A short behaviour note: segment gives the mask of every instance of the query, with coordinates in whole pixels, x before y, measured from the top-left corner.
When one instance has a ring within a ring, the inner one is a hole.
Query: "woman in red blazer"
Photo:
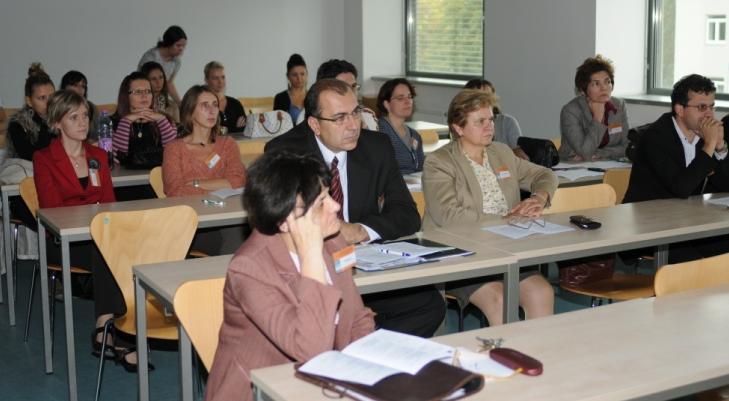
[[[40,208],[47,208],[111,202],[115,200],[107,156],[104,151],[85,142],[89,129],[88,106],[86,100],[78,94],[69,90],[55,92],[49,102],[48,109],[48,125],[58,135],[47,148],[36,151],[33,156],[34,178]],[[125,314],[125,306],[122,295],[111,273],[93,243],[83,243],[71,249],[71,264],[91,267],[95,291],[96,330],[92,334],[92,353],[99,358],[104,323],[115,314]],[[128,370],[136,371],[135,358],[131,350],[118,347],[109,347],[104,357],[118,360]],[[48,241],[49,261],[60,260],[58,247]],[[112,346],[113,337],[106,341]]]

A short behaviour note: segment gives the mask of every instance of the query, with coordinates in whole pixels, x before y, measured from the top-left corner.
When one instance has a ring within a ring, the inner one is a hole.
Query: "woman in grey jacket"
[[[628,117],[624,101],[611,96],[614,83],[614,68],[612,62],[600,55],[586,59],[578,68],[575,77],[575,90],[578,95],[563,107],[560,116],[560,124],[562,140],[559,152],[561,161],[587,161],[605,159],[617,159],[625,156],[625,152],[628,142],[627,136],[629,128]]]

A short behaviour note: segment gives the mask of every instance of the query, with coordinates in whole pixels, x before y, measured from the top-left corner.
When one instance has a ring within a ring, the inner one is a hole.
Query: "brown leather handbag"
[[[582,259],[577,259],[558,263],[559,269],[559,279],[560,285],[573,286],[591,283],[605,279],[612,278],[614,271],[614,258],[605,259],[605,255]]]

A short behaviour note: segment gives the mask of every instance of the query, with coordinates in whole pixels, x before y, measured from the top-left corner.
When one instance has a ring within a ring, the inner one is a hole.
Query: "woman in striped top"
[[[161,164],[164,145],[176,138],[177,132],[176,128],[166,116],[153,110],[151,85],[146,75],[140,72],[133,72],[125,77],[120,86],[116,112],[112,118],[114,126],[113,145],[116,161],[129,168],[151,168]]]
[[[379,120],[379,130],[388,135],[392,143],[396,159],[401,173],[405,174],[422,171],[423,167],[424,157],[422,138],[419,133],[405,124],[406,120],[412,117],[415,93],[411,83],[402,77],[385,82],[380,89],[377,101],[377,106],[382,116]]]

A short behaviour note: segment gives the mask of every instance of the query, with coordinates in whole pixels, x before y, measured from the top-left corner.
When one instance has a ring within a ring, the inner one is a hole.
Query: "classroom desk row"
[[[483,230],[477,225],[458,227],[450,230],[440,229],[422,232],[425,238],[475,251],[475,255],[447,260],[437,263],[373,273],[356,272],[355,281],[362,293],[374,292],[427,284],[442,284],[449,281],[479,276],[502,275],[505,283],[504,300],[505,322],[518,322],[519,281],[519,268],[530,265],[657,245],[656,262],[658,266],[666,263],[667,244],[675,242],[729,233],[729,222],[724,208],[704,203],[702,197],[688,200],[663,200],[623,205],[601,209],[592,209],[579,212],[604,223],[602,229],[590,231],[575,231],[559,234],[541,236],[538,241],[531,238],[512,240]],[[230,255],[215,258],[199,259],[181,262],[134,267],[136,296],[139,305],[149,291],[171,308],[176,289],[185,281],[224,277]],[[180,365],[182,376],[181,399],[190,400],[192,396],[192,384],[190,368],[191,349],[184,330],[180,330]],[[137,316],[137,349],[146,350],[146,328],[141,313]],[[140,400],[148,400],[148,376],[146,371],[140,371]],[[567,226],[570,212],[546,216],[546,221]],[[143,350],[139,355],[139,362],[145,364],[147,356]],[[287,380],[295,381],[288,370]],[[562,336],[563,341],[571,336]],[[296,399],[300,398],[278,398],[274,399]]]
[[[452,346],[459,346],[478,351],[476,336],[487,338],[503,338],[505,347],[514,348],[540,360],[544,367],[543,375],[534,377],[518,374],[514,377],[486,383],[481,391],[471,396],[467,400],[537,400],[552,401],[591,400],[596,401],[627,400],[662,400],[675,398],[726,385],[729,381],[729,346],[725,338],[729,328],[729,285],[674,294],[659,298],[639,299],[500,326],[481,329],[433,338],[437,342]],[[251,371],[255,400],[294,401],[328,400],[321,388],[293,377],[293,364],[285,364]]]

